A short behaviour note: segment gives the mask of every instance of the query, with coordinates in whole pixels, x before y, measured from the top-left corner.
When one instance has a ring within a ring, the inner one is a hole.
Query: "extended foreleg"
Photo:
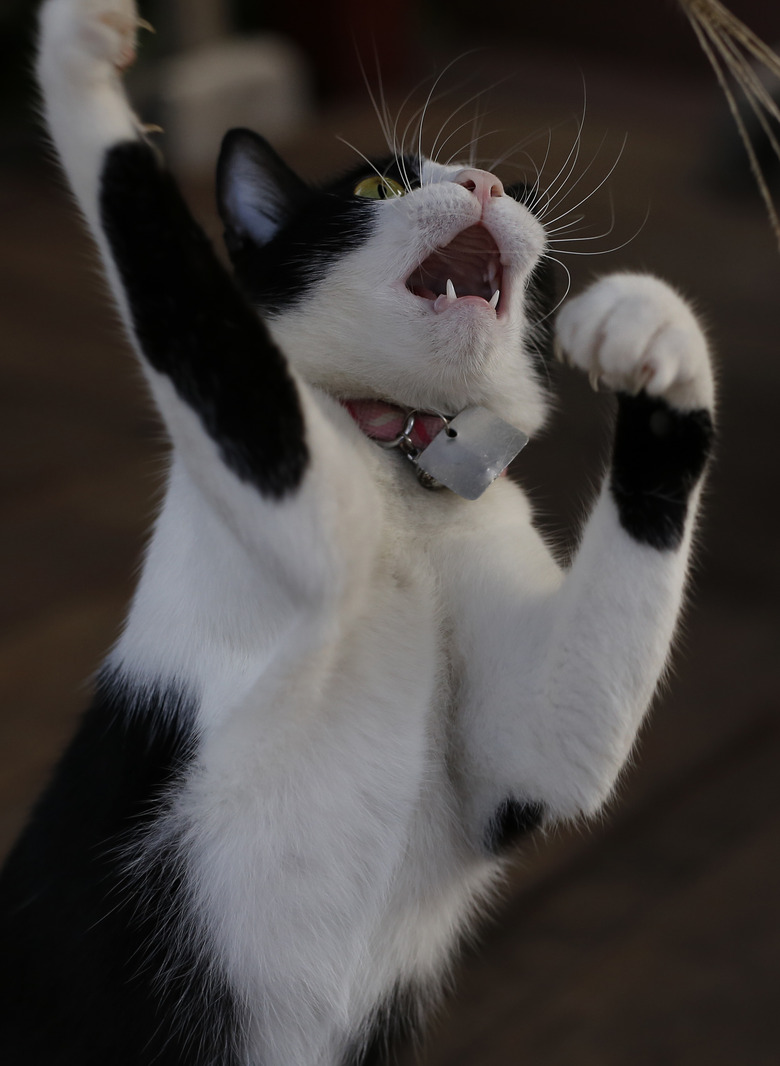
[[[554,618],[546,691],[551,703],[567,716],[583,711],[582,724],[573,730],[593,771],[580,775],[583,790],[576,803],[590,810],[608,795],[634,741],[639,725],[665,666],[680,611],[702,476],[713,442],[714,385],[706,341],[690,308],[667,285],[650,276],[616,275],[600,281],[562,310],[558,326],[559,345],[572,363],[619,393],[611,468],[596,509],[584,531],[581,547],[562,589]]]
[[[186,205],[127,100],[121,76],[134,57],[139,20],[134,0],[50,0],[42,7],[38,72],[46,120],[67,176],[101,254],[110,285],[174,445],[177,469],[184,469],[202,499],[245,550],[263,549],[267,572],[277,575],[295,601],[341,594],[370,553],[371,537],[368,528],[348,566],[341,545],[372,507],[355,508],[355,499],[372,495],[371,483],[325,412],[328,401],[313,394],[296,378],[263,322],[234,285]]]
[[[558,344],[570,362],[618,393],[618,410],[611,466],[569,571],[514,607],[505,592],[497,590],[494,617],[483,627],[491,634],[490,661],[510,664],[498,677],[474,677],[464,726],[475,788],[477,826],[489,826],[488,840],[502,839],[502,829],[522,828],[530,816],[568,816],[595,811],[610,794],[629,755],[645,713],[666,666],[682,603],[702,476],[713,440],[713,382],[706,341],[690,309],[669,287],[650,276],[617,275],[604,279],[566,306],[559,317]],[[476,626],[469,640],[478,645],[482,636]]]
[[[74,191],[101,249],[113,289],[137,347],[151,369],[166,378],[179,398],[195,413],[229,469],[267,494],[278,498],[298,486],[306,468],[308,458],[300,399],[284,360],[261,321],[239,295],[183,201],[127,101],[120,74],[133,61],[139,19],[132,0],[52,0],[43,8],[39,73],[48,125]],[[164,389],[155,389],[164,414],[173,419]]]

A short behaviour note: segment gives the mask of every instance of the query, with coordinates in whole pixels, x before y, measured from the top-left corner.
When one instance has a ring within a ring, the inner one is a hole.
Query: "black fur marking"
[[[498,807],[489,824],[486,836],[486,847],[492,854],[499,854],[510,849],[542,823],[544,815],[544,808],[540,803],[519,801],[513,798],[508,798]]]
[[[266,244],[260,245],[237,234],[232,227],[224,203],[219,206],[222,216],[227,223],[225,238],[238,281],[246,295],[269,316],[293,306],[308,294],[312,287],[327,274],[332,264],[367,241],[371,234],[377,209],[382,210],[381,202],[354,196],[353,191],[358,181],[376,172],[365,165],[360,165],[330,183],[317,188],[309,187],[307,196],[295,192],[295,211]],[[377,172],[403,183],[404,176],[396,159],[375,162]],[[405,170],[412,187],[420,185],[415,164],[409,158]],[[285,189],[290,183],[284,178]]]
[[[269,315],[294,306],[327,274],[329,266],[337,259],[360,246],[370,236],[373,219],[369,201],[342,199],[334,195],[313,191],[295,216],[264,245],[247,242],[231,249],[231,257],[239,284],[251,301]]]
[[[363,1040],[352,1044],[341,1062],[341,1066],[392,1066],[397,1060],[402,1049],[415,1042],[421,1027],[421,998],[411,989],[396,991],[376,1014],[369,1031]]]
[[[238,1007],[215,968],[205,964],[199,952],[200,936],[188,907],[181,860],[173,844],[147,851],[141,869],[132,865],[143,854],[145,838],[191,758],[194,742],[186,698],[173,690],[136,695],[110,675],[101,680],[93,703],[0,877],[0,1060],[10,1066],[234,1066],[239,1062],[230,1037],[241,1027]]]
[[[142,142],[126,142],[109,149],[102,174],[101,205],[102,221],[127,294],[136,332],[150,366],[169,377],[181,398],[195,410],[229,468],[241,479],[252,483],[263,493],[277,499],[298,488],[308,464],[304,422],[298,395],[284,358],[252,308],[245,302],[220,264],[206,238],[191,217],[172,179],[160,166],[151,148]]]
[[[642,391],[637,397],[619,394],[610,487],[623,528],[635,539],[660,550],[673,550],[679,547],[683,538],[690,494],[703,472],[713,444],[714,434],[712,419],[708,410],[678,411],[662,399],[652,398]]]

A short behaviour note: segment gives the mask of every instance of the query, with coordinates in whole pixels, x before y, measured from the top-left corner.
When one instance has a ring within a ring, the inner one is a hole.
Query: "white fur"
[[[201,744],[194,767],[158,834],[184,836],[191,890],[212,948],[253,1019],[245,1050],[246,1066],[332,1066],[349,1034],[397,980],[436,981],[456,936],[501,870],[482,848],[488,819],[508,794],[544,805],[551,819],[593,812],[610,796],[665,664],[683,592],[690,532],[677,552],[660,552],[635,542],[622,530],[609,492],[602,491],[570,570],[564,575],[534,529],[528,504],[519,488],[503,478],[477,503],[419,490],[408,468],[364,438],[332,397],[377,395],[415,406],[451,410],[482,403],[532,433],[542,425],[547,407],[523,345],[529,326],[523,282],[544,248],[544,233],[528,211],[507,197],[493,197],[483,216],[501,246],[512,306],[502,320],[465,311],[435,317],[404,289],[403,280],[426,254],[481,217],[477,199],[452,180],[458,169],[428,166],[422,189],[377,206],[377,234],[341,261],[297,308],[273,319],[270,327],[297,373],[313,460],[299,492],[280,503],[267,502],[227,470],[196,417],[160,375],[148,374],[174,445],[168,490],[124,632],[110,659],[139,681],[182,680],[197,696]],[[103,253],[109,278],[132,337],[126,302],[98,222],[96,199],[101,160],[107,146],[140,134],[115,68],[131,51],[135,13],[131,0],[49,0],[43,10],[39,74],[51,134],[79,202]],[[650,366],[648,389],[684,407],[712,405],[712,386],[705,341],[687,305],[655,278],[607,277],[561,312],[560,343],[577,365],[623,388]]]
[[[679,409],[712,408],[714,401],[713,381],[706,341],[699,324],[688,305],[665,282],[648,275],[616,274],[599,280],[584,293],[568,302],[558,316],[557,331],[560,348],[571,363],[611,389],[635,393],[644,387],[650,396],[663,396]]]

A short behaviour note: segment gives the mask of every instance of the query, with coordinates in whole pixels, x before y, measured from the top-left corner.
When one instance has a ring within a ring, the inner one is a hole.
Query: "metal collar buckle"
[[[391,441],[383,442],[378,442],[383,448],[390,449],[397,447],[414,466],[417,479],[423,487],[434,490],[446,487],[417,465],[417,460],[422,450],[412,441],[412,435],[417,417],[421,412],[416,409],[408,413],[401,433]],[[425,415],[434,415],[443,421],[443,431],[447,434],[451,418],[437,411],[426,411]]]
[[[442,420],[445,433],[453,418],[436,411],[428,411],[422,412],[418,409],[408,412],[401,434],[389,441],[377,441],[382,448],[391,449],[397,447],[410,459],[415,459],[422,449],[415,445],[412,436],[417,418],[422,414],[435,416]]]

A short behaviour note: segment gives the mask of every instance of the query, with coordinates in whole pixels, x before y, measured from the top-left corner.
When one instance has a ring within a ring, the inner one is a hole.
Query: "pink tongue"
[[[466,295],[452,299],[445,294],[443,294],[437,297],[433,305],[433,310],[439,314],[454,306],[456,302],[479,302],[486,305],[489,303],[483,297],[472,295]]]

